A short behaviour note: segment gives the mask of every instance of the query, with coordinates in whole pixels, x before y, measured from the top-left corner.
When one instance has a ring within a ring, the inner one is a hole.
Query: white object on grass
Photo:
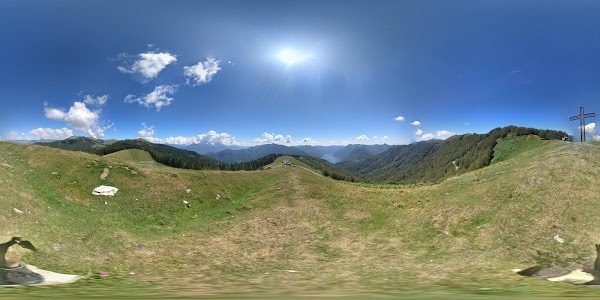
[[[101,186],[94,188],[94,190],[92,192],[93,195],[100,195],[109,196],[113,196],[117,193],[118,189],[119,188],[114,187],[101,185]]]

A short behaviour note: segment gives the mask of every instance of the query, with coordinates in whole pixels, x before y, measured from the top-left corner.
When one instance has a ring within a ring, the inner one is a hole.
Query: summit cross
[[[584,111],[584,106],[580,107],[580,113],[579,115],[570,117],[571,121],[579,119],[580,123],[580,141],[581,143],[585,141],[585,118],[595,117],[595,113],[594,112],[585,114]]]

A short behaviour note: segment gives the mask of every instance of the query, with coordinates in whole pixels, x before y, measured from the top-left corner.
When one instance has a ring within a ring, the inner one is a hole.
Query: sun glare
[[[292,49],[286,48],[279,53],[277,57],[280,60],[287,64],[289,66],[295,65],[303,62],[312,57],[312,55],[307,53],[303,53]]]

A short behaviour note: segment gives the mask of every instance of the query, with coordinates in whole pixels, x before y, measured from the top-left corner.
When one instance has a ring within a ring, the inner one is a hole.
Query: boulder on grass
[[[117,193],[118,189],[119,188],[114,187],[101,185],[101,186],[94,188],[94,190],[92,192],[93,195],[100,195],[109,196],[113,196]]]

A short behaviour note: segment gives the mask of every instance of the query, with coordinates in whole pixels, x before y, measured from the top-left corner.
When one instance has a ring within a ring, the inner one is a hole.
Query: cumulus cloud
[[[402,116],[399,116],[393,119],[396,121],[403,121],[406,119]]]
[[[590,123],[584,126],[584,131],[589,134],[590,134],[593,141],[600,141],[600,135],[596,135],[596,124],[594,123]],[[578,129],[581,129],[580,125],[579,127],[578,125]]]
[[[172,85],[161,85],[156,87],[155,87],[154,91],[142,97],[138,97],[130,94],[126,96],[124,101],[127,103],[134,103],[136,102],[145,107],[150,108],[154,107],[158,111],[160,111],[162,107],[170,105],[174,99],[168,96],[176,93],[176,86]]]
[[[211,81],[213,76],[221,69],[219,65],[220,61],[209,57],[206,61],[202,61],[195,65],[189,66],[184,66],[184,75],[186,78],[186,84],[191,84],[194,86],[198,85],[205,84]]]
[[[62,120],[65,118],[66,114],[65,112],[59,109],[45,107],[45,116],[50,119],[57,120]]]
[[[316,142],[314,141],[309,137],[307,137],[303,139],[302,138],[301,143],[312,143]]]
[[[596,124],[594,123],[590,123],[584,126],[584,131],[591,134],[595,134],[596,130]],[[579,128],[581,128],[580,126]]]
[[[14,130],[9,133],[8,140],[23,140],[27,139],[25,135],[25,133],[18,132]]]
[[[420,126],[421,124],[421,122],[419,121],[415,121],[411,123],[411,125],[416,126]]]
[[[360,141],[365,142],[369,140],[369,139],[366,135],[362,135],[357,137],[356,136],[355,141]]]
[[[292,139],[291,135],[287,135],[285,136],[281,134],[277,134],[265,132],[262,134],[262,138],[255,138],[254,142],[259,143],[292,143]]]
[[[149,127],[144,123],[142,123],[143,129],[139,131],[138,132],[138,136],[143,137],[152,137],[154,134],[154,126],[149,126]]]
[[[435,136],[431,133],[426,133],[428,134],[423,134],[421,137],[421,139],[426,140],[435,138],[433,137]]]
[[[73,136],[73,132],[71,129],[65,128],[64,127],[59,129],[45,128],[40,128],[34,129],[30,131],[30,134],[37,139],[56,140],[62,140],[67,138]]]
[[[108,95],[96,96],[96,97],[89,95],[85,95],[84,98],[83,102],[87,104],[94,105],[104,105],[107,101],[109,97]]]
[[[176,56],[167,52],[163,52],[157,53],[150,51],[151,52],[142,53],[138,54],[139,59],[134,62],[129,66],[118,66],[118,70],[124,73],[138,73],[144,77],[144,81],[148,81],[154,78],[167,66],[177,60]],[[118,56],[121,59],[128,56],[123,54]]]
[[[423,135],[423,130],[419,129],[417,129],[415,133],[415,134],[419,136]]]
[[[454,133],[444,130],[440,130],[442,131],[437,131],[437,136],[439,137],[450,136],[454,135]]]
[[[220,144],[229,146],[232,145],[242,145],[243,143],[238,142],[236,138],[227,133],[218,133],[213,130],[211,130],[206,133],[200,134],[199,135],[186,137],[182,136],[173,137],[169,137],[162,139],[149,136],[143,137],[147,140],[154,143],[167,144],[179,145],[200,144],[205,144],[218,145]]]
[[[101,111],[97,110],[93,111],[88,108],[85,103],[76,101],[67,111],[60,109],[45,107],[45,116],[50,119],[57,120],[63,120],[71,127],[76,130],[85,132],[90,136],[95,138],[104,136],[104,131],[112,127],[112,124],[105,126],[100,126],[99,121]]]

